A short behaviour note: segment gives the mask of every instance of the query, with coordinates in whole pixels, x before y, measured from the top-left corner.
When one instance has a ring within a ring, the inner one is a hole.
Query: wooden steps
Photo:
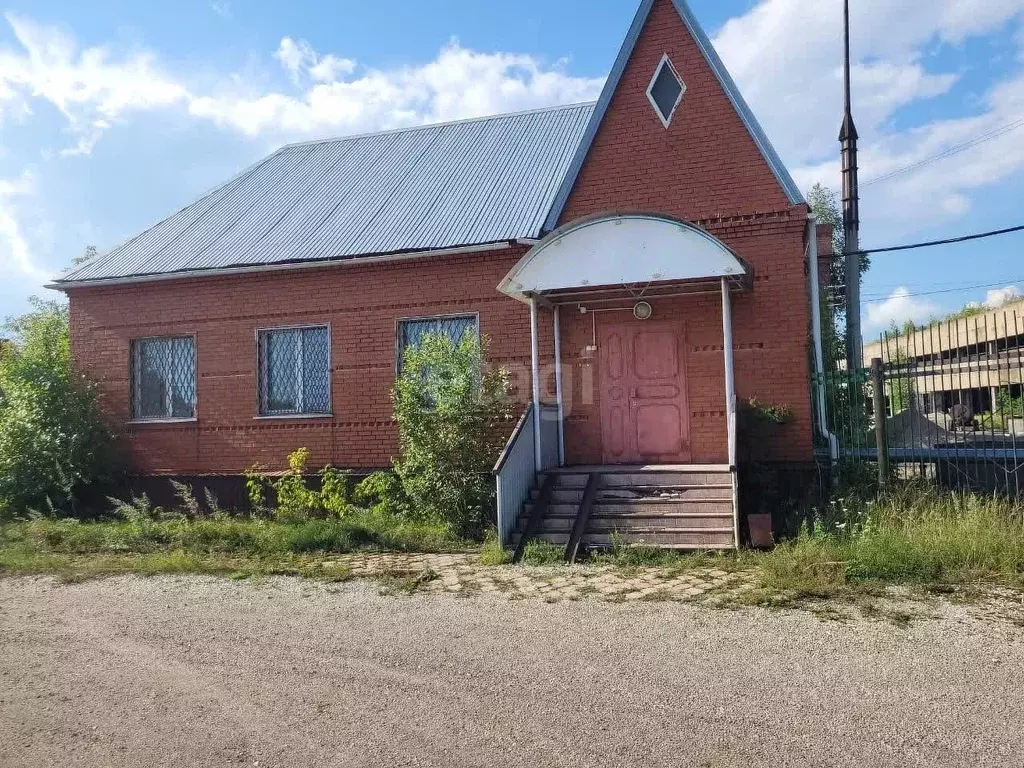
[[[524,537],[566,547],[569,558],[580,548],[607,548],[617,542],[683,549],[722,549],[735,547],[733,520],[732,474],[728,466],[696,466],[692,468],[677,465],[646,467],[565,468],[544,473],[538,477],[538,484],[525,504],[510,544],[520,555],[525,545]],[[588,504],[583,504],[588,482],[593,478],[593,486]],[[584,520],[579,519],[581,504],[585,507]]]

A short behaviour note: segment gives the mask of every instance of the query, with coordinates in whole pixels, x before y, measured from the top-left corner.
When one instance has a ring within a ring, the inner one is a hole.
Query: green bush
[[[394,411],[399,430],[400,459],[393,465],[414,515],[445,521],[457,535],[480,537],[494,515],[494,483],[490,471],[502,447],[510,414],[508,376],[504,370],[490,369],[484,364],[486,349],[469,333],[457,344],[444,334],[428,334],[418,346],[405,349],[402,371],[394,392]]]
[[[343,517],[353,509],[349,500],[348,473],[326,466],[320,473],[320,490],[311,489],[307,484],[306,467],[310,453],[307,448],[300,448],[288,455],[288,470],[278,477],[272,478],[265,474],[260,467],[254,466],[246,471],[246,487],[251,502],[257,511],[268,512],[278,522],[293,523],[316,519]],[[268,506],[267,493],[270,489],[274,492],[276,503],[272,507]]]
[[[381,471],[370,474],[357,484],[353,492],[353,501],[359,505],[379,513],[400,515],[409,513],[409,504],[400,478],[393,471]]]
[[[23,517],[32,512],[47,514],[76,514],[81,492],[89,485],[111,479],[119,465],[114,435],[100,409],[96,386],[73,369],[69,346],[68,313],[66,305],[33,299],[33,312],[7,322],[5,328],[14,335],[16,341],[0,346],[0,517]]]

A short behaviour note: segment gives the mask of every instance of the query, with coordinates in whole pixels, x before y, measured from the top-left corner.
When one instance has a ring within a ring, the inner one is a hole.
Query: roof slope
[[[57,284],[227,268],[352,258],[358,256],[438,249],[540,236],[545,221],[590,120],[594,104],[575,105],[286,146],[158,224],[62,278]]]

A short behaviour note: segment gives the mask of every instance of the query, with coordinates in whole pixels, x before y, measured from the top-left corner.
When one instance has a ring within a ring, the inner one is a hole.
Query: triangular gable
[[[760,153],[791,204],[797,205],[806,203],[803,196],[740,93],[735,83],[685,0],[670,0],[696,44],[708,66],[715,76]],[[620,82],[657,0],[642,0],[600,96],[581,143],[561,184],[544,226],[546,232],[556,228]]]

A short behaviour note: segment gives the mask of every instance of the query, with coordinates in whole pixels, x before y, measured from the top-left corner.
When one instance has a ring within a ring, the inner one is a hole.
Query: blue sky
[[[520,0],[511,4],[462,0],[349,2],[190,0],[171,4],[34,0],[5,5],[0,32],[0,316],[23,311],[26,299],[91,243],[103,251],[165,216],[284,142],[591,99],[598,93],[639,0]],[[855,109],[861,136],[863,182],[945,151],[1024,119],[1024,0],[854,0]],[[837,132],[841,115],[840,2],[691,0],[692,6],[788,166],[804,190],[817,181],[839,187]],[[868,248],[1024,223],[1024,125],[971,148],[863,189],[862,240]],[[996,300],[1024,286],[1024,234],[989,241],[878,257],[863,286],[867,335],[894,320],[919,319],[976,301]],[[950,293],[930,293],[965,286],[984,286]]]

